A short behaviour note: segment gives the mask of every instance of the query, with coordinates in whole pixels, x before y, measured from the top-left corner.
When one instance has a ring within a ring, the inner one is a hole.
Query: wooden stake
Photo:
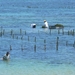
[[[12,46],[10,44],[10,50],[12,50]]]
[[[59,37],[57,37],[56,46],[56,50],[58,50],[58,43]]]
[[[36,52],[36,45],[34,45],[34,52]]]

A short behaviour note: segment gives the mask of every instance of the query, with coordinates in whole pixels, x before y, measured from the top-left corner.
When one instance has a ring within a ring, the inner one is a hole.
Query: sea
[[[10,53],[10,59],[6,61],[2,60],[0,60],[0,75],[75,75],[75,0],[0,0],[0,58],[2,58],[8,50]],[[64,27],[64,29],[54,29],[44,28],[43,30],[42,26],[44,25],[44,21],[45,19],[48,23],[50,27],[51,26],[58,24],[62,24]],[[32,28],[31,25],[32,24],[36,24],[36,28]]]

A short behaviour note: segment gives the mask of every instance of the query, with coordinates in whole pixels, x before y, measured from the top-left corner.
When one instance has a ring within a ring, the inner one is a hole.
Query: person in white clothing
[[[48,23],[45,19],[44,22],[44,26],[41,27],[44,28],[48,28],[49,26],[48,27]]]
[[[36,24],[31,24],[32,29],[33,28],[36,28]]]
[[[3,60],[8,60],[10,57],[10,53],[8,52],[3,56]]]

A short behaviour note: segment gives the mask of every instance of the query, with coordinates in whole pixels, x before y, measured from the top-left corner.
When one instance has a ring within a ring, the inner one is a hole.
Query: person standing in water
[[[45,19],[44,22],[44,26],[41,27],[44,28],[48,28],[49,26],[48,27],[48,23]]]
[[[31,24],[32,29],[33,28],[36,28],[36,24]]]
[[[3,56],[3,60],[8,60],[10,57],[10,53],[8,52]]]

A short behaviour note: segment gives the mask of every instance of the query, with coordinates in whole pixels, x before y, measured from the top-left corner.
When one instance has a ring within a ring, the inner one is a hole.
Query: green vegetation
[[[65,27],[61,24],[57,24],[53,26],[58,27],[64,28]]]

